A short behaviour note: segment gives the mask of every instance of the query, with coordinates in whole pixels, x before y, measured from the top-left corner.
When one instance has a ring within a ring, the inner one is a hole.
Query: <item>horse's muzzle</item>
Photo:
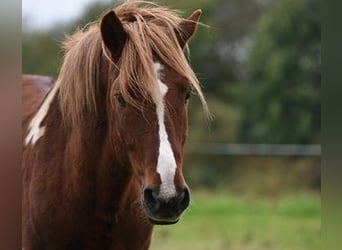
[[[165,225],[174,224],[178,222],[180,216],[184,210],[188,207],[190,200],[190,194],[189,190],[186,186],[184,189],[179,192],[177,192],[175,196],[167,199],[160,197],[157,191],[151,188],[145,188],[143,191],[143,203],[149,219],[152,224],[161,225]]]

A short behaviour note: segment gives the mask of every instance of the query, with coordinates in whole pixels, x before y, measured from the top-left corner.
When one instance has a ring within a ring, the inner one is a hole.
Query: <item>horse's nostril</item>
[[[179,194],[178,199],[178,203],[179,209],[181,212],[185,210],[189,205],[190,199],[190,193],[188,188],[186,188]]]
[[[156,193],[153,189],[147,188],[145,188],[143,194],[144,192],[144,202],[151,211],[152,212],[156,212],[159,208],[160,204],[157,198],[157,194]]]

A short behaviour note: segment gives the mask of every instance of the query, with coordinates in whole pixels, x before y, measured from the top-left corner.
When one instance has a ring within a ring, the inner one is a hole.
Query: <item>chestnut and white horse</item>
[[[65,43],[65,57],[59,74],[57,78],[23,75],[23,213],[23,248],[27,250],[48,249],[149,249],[154,224],[175,224],[190,203],[190,193],[182,173],[184,143],[187,136],[187,106],[191,91],[197,92],[205,107],[205,102],[198,80],[184,56],[184,51],[191,36],[195,33],[201,11],[197,10],[187,19],[180,18],[171,10],[151,4],[129,1],[108,12],[96,23],[70,36]]]

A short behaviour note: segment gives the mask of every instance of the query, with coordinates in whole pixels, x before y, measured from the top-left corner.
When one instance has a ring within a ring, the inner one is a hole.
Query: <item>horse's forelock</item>
[[[111,85],[111,96],[113,97],[117,90],[129,104],[140,107],[131,94],[131,90],[136,91],[146,99],[150,99],[155,102],[159,102],[161,97],[155,75],[154,62],[157,58],[181,75],[187,78],[199,95],[205,109],[206,103],[198,79],[189,65],[181,48],[178,44],[177,38],[174,31],[183,19],[178,16],[176,12],[147,2],[129,1],[114,9],[128,35],[127,41],[123,49],[120,59],[112,64],[119,69],[117,76],[113,77],[114,81]],[[100,83],[99,75],[100,69],[101,53],[103,46],[99,28],[96,24],[91,26],[85,31],[76,33],[67,39],[66,46],[66,53],[59,77],[61,84],[59,93],[62,113],[65,120],[76,124],[82,119],[82,115],[85,109],[96,113],[96,92]]]

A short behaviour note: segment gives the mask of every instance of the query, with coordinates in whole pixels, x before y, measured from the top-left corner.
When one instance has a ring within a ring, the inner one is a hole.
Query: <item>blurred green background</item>
[[[319,1],[315,0],[167,0],[158,2],[183,11],[185,17],[200,7],[203,11],[202,22],[210,27],[200,26],[197,34],[190,42],[191,64],[201,81],[214,119],[207,123],[198,100],[193,96],[189,108],[190,124],[184,170],[187,181],[192,191],[192,204],[179,223],[168,227],[156,227],[152,249],[206,249],[210,250],[233,249],[320,249],[321,222],[320,195],[320,153],[302,155],[296,153],[284,155],[268,153],[255,153],[213,152],[205,149],[212,143],[235,145],[274,145],[320,145],[321,123],[320,89],[321,79],[321,39]],[[47,30],[29,29],[29,19],[25,20],[22,37],[23,73],[50,75],[58,75],[62,56],[61,43],[65,36],[91,21],[95,21],[104,10],[114,5],[115,1],[111,4],[94,1],[82,14],[72,22],[59,24]]]

